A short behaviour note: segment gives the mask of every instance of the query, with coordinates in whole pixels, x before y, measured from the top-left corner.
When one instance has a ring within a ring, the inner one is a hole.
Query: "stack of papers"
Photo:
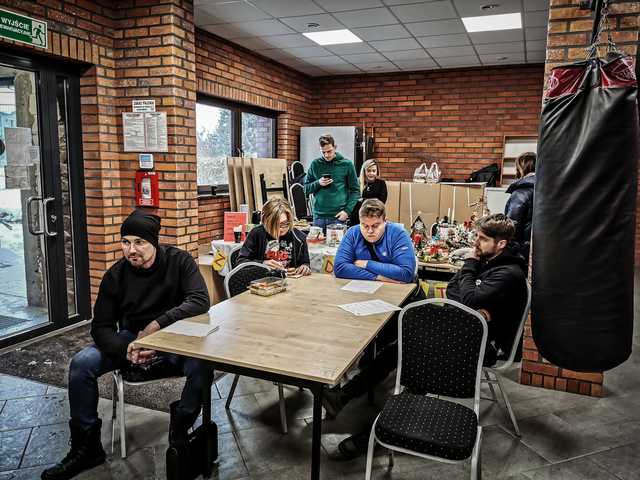
[[[357,316],[375,315],[376,314],[384,313],[401,310],[401,308],[382,300],[378,299],[374,300],[337,305],[340,308]]]
[[[205,337],[211,333],[219,329],[219,325],[193,322],[182,320],[180,320],[162,329],[163,332],[196,337]]]
[[[382,282],[373,281],[357,280],[353,280],[348,283],[344,285],[341,289],[342,290],[360,293],[368,293],[373,294],[382,286]]]

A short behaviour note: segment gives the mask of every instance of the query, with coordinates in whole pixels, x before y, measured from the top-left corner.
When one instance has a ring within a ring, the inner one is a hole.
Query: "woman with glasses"
[[[306,235],[293,227],[293,212],[288,202],[280,198],[273,198],[263,205],[261,216],[261,225],[254,228],[249,232],[239,254],[238,263],[254,261],[263,263],[271,268],[279,270],[293,269],[294,274],[308,275],[311,273],[309,255],[306,240]]]

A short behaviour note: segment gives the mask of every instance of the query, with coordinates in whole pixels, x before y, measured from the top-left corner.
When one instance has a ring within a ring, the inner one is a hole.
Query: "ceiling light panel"
[[[495,15],[487,15],[471,17],[463,17],[462,21],[468,33],[506,30],[521,29],[522,27],[522,21],[521,14],[519,12],[514,13]]]
[[[319,45],[335,45],[357,43],[359,43],[363,41],[349,30],[345,29],[340,30],[335,30],[315,32],[306,32],[302,34]]]

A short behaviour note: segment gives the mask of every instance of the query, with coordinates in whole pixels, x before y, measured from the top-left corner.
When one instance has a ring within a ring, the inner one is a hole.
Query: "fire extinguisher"
[[[136,190],[136,206],[153,207],[159,207],[159,185],[157,172],[153,171],[139,171],[136,172],[135,180]]]

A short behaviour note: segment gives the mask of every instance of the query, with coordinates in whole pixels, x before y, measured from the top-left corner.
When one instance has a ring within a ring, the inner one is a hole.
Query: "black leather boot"
[[[186,448],[188,445],[188,431],[192,426],[197,418],[199,412],[188,414],[183,411],[180,407],[180,401],[175,401],[170,404],[169,445],[178,448]]]
[[[93,468],[105,462],[106,455],[101,444],[101,420],[98,420],[89,430],[85,430],[78,425],[72,420],[69,422],[71,437],[70,441],[71,449],[63,459],[57,464],[52,467],[45,470],[41,476],[42,480],[65,480],[70,479],[85,470]]]

